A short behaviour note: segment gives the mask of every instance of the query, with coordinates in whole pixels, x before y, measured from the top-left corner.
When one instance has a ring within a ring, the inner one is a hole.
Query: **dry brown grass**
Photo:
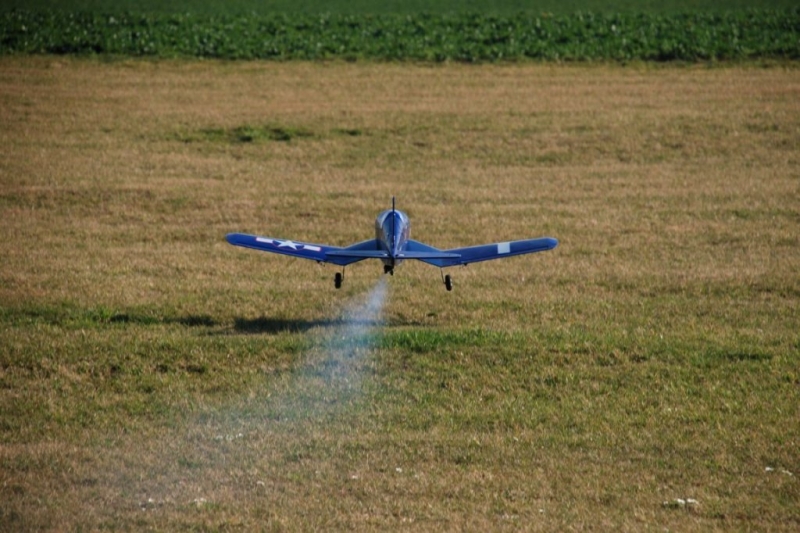
[[[640,68],[522,65],[494,66],[291,63],[144,62],[1,58],[0,63],[0,319],[0,529],[532,529],[796,529],[800,496],[798,460],[800,246],[800,71],[793,68]],[[343,291],[333,291],[333,268],[231,248],[222,237],[233,230],[343,245],[371,236],[373,218],[395,195],[412,219],[412,237],[442,247],[552,234],[562,242],[554,252],[453,270],[456,290],[446,294],[433,267],[405,263],[390,281],[386,340],[360,361],[366,392],[342,397],[313,370],[325,359],[317,339],[330,334],[330,321],[380,277],[377,263],[350,267]],[[689,496],[701,504],[681,510],[661,503]],[[235,139],[243,127],[256,134],[252,143]],[[287,142],[268,138],[275,131],[296,136]]]

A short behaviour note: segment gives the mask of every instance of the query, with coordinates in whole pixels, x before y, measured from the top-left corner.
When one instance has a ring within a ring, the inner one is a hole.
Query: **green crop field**
[[[564,61],[644,61],[795,60],[800,58],[800,9],[735,11],[717,14],[698,11],[668,15],[653,13],[578,13],[567,15],[520,13],[504,17],[474,13],[394,15],[243,14],[239,15],[147,14],[44,11],[10,11],[0,15],[0,54],[100,54],[109,56],[190,57],[233,59],[346,59],[483,62],[533,60]]]
[[[469,530],[796,531],[800,522],[800,72],[794,67],[721,67],[516,64],[490,65],[316,62],[149,61],[21,55],[0,57],[0,506],[0,531]],[[451,270],[455,291],[446,293],[436,268],[406,262],[385,278],[378,263],[348,266],[344,288],[333,289],[334,267],[231,247],[223,236],[234,231],[342,245],[371,237],[374,217],[394,197],[412,219],[412,237],[444,248],[543,235],[561,240],[555,251]]]

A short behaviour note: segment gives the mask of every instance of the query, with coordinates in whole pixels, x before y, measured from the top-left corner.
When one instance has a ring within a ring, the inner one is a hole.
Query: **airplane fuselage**
[[[406,248],[410,235],[410,220],[406,214],[393,208],[385,211],[379,214],[375,222],[376,238],[382,250],[388,253],[389,257],[382,259],[385,272],[392,273],[395,266],[401,263],[402,259],[398,257]]]

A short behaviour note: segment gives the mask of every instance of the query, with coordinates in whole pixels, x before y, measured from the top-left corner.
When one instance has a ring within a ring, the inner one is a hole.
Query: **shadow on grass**
[[[319,319],[315,320],[274,318],[262,316],[257,318],[235,317],[233,328],[234,332],[244,334],[276,334],[286,332],[304,332],[313,328],[329,328],[344,324],[342,319]],[[116,313],[105,321],[111,323],[152,324],[176,324],[188,327],[202,327],[211,328],[226,325],[208,315],[197,315],[193,314],[176,317],[158,317],[146,316],[124,313]]]
[[[161,324],[176,324],[188,327],[212,327],[220,325],[215,319],[208,315],[199,315],[191,314],[177,317],[171,316],[155,316],[143,314],[131,313],[116,313],[106,318],[94,319],[97,323],[122,324],[156,325]]]
[[[274,334],[286,332],[305,332],[314,328],[322,328],[326,329],[338,327],[346,325],[355,325],[367,327],[376,327],[382,325],[381,321],[373,320],[361,320],[357,321],[340,319],[319,319],[315,320],[297,319],[271,318],[262,316],[257,318],[250,319],[241,317],[235,318],[234,325],[234,332],[245,334]]]
[[[118,313],[111,316],[106,322],[111,323],[125,323],[149,325],[152,324],[176,324],[189,327],[213,327],[218,325],[218,321],[207,315],[196,315],[192,314],[180,317],[157,317],[124,313]]]
[[[134,325],[151,326],[176,324],[188,327],[211,327],[220,326],[219,322],[209,315],[201,314],[190,314],[182,316],[165,316],[155,312],[141,311],[118,311],[102,307],[83,309],[66,305],[60,306],[38,306],[25,309],[0,309],[0,321],[20,325],[40,323],[62,327],[78,327],[116,325]]]
[[[264,316],[253,318],[235,316],[232,331],[228,320],[220,320],[206,314],[188,314],[179,316],[144,310],[119,310],[102,307],[85,309],[67,305],[60,306],[40,306],[24,309],[0,308],[0,321],[18,325],[41,323],[66,328],[146,326],[178,325],[190,328],[211,328],[210,334],[277,334],[287,332],[302,333],[315,328],[329,329],[342,327],[389,328],[413,326],[422,327],[430,324],[396,318],[385,320],[367,319],[358,319],[343,317],[313,319],[291,318],[279,318]]]
[[[207,315],[188,315],[183,317],[169,318],[164,321],[167,323],[174,323],[189,327],[213,327],[218,325],[218,321]]]

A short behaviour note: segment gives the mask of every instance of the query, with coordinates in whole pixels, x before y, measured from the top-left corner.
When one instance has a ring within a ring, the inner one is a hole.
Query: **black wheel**
[[[337,289],[341,288],[343,279],[343,277],[341,273],[337,272],[335,275],[334,280],[335,288]]]
[[[446,275],[444,281],[445,286],[447,290],[448,291],[452,291],[452,284],[451,277],[450,275]]]

